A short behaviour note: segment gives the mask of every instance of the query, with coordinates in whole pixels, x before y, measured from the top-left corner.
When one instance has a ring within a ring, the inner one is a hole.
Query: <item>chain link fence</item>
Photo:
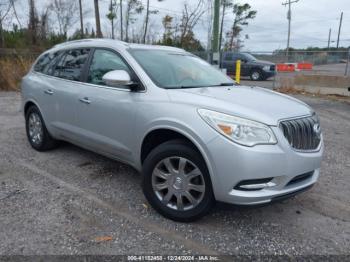
[[[288,59],[285,52],[280,52],[250,51],[242,52],[243,53],[248,53],[260,60],[264,60],[269,61],[275,63],[293,63],[308,62],[314,65],[321,65],[342,63],[346,63],[349,58],[349,51],[293,51],[289,52]],[[196,55],[209,62],[212,62],[213,56],[213,52],[202,51],[204,52],[192,52]],[[227,52],[222,52],[219,57],[224,57]]]

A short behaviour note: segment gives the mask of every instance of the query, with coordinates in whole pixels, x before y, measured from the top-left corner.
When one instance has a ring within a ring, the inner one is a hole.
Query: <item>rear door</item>
[[[113,50],[96,48],[91,58],[91,63],[87,71],[86,84],[79,89],[78,119],[80,124],[82,136],[80,138],[83,144],[93,148],[97,151],[110,156],[115,157],[126,162],[131,162],[133,158],[131,147],[133,143],[134,133],[135,116],[138,100],[145,93],[139,92],[131,92],[127,86],[112,87],[108,87],[102,80],[103,75],[114,70],[126,70],[133,78],[134,74],[132,70],[123,58]]]
[[[234,53],[230,52],[224,52],[223,56],[222,67],[226,69],[227,69],[228,74],[234,74],[236,70],[236,65],[237,57]]]
[[[59,135],[64,139],[66,138],[75,140],[78,135],[78,128],[79,124],[77,120],[77,115],[78,93],[79,89],[82,84],[81,79],[83,75],[85,65],[88,60],[90,49],[86,48],[82,48],[80,49],[74,49],[65,51],[64,53],[53,69],[49,72],[52,76],[49,81],[53,89],[55,100],[55,104],[51,106],[55,106],[56,116],[53,125]]]
[[[56,87],[52,84],[48,75],[53,65],[55,64],[62,54],[62,52],[57,51],[55,52],[49,52],[41,56],[38,60],[33,69],[34,72],[29,79],[33,88],[33,92],[30,96],[34,97],[38,104],[40,109],[46,125],[49,131],[53,133],[52,124],[56,119],[57,114],[55,105],[56,101],[55,91]]]

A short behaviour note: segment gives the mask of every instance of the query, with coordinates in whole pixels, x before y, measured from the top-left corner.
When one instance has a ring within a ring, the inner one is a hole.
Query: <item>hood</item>
[[[167,89],[170,98],[173,102],[189,104],[197,106],[199,108],[204,108],[253,120],[264,123],[268,125],[276,126],[279,120],[283,119],[309,115],[313,113],[312,109],[304,103],[296,99],[264,88],[243,86],[234,86],[230,87],[215,87],[184,89]]]

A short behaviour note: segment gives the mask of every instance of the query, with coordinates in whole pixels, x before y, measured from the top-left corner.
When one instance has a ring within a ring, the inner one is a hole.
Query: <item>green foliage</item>
[[[228,36],[229,40],[226,44],[225,49],[231,50],[237,48],[235,49],[239,49],[239,45],[238,47],[234,42],[234,40],[238,38],[240,34],[243,29],[242,27],[248,25],[248,21],[255,18],[257,14],[257,11],[253,10],[251,10],[252,7],[247,3],[243,4],[234,4],[232,9],[234,17],[233,25],[232,25],[231,29],[227,34],[227,38]]]

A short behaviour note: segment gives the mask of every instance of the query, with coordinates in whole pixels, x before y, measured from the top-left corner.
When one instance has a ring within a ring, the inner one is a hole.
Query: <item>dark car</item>
[[[231,75],[235,74],[236,70],[236,64],[237,60],[241,60],[241,76],[248,76],[254,81],[260,81],[265,80],[275,75],[275,64],[267,61],[258,60],[252,55],[247,53],[243,53],[225,52],[222,57],[221,67],[227,70],[227,74]]]

